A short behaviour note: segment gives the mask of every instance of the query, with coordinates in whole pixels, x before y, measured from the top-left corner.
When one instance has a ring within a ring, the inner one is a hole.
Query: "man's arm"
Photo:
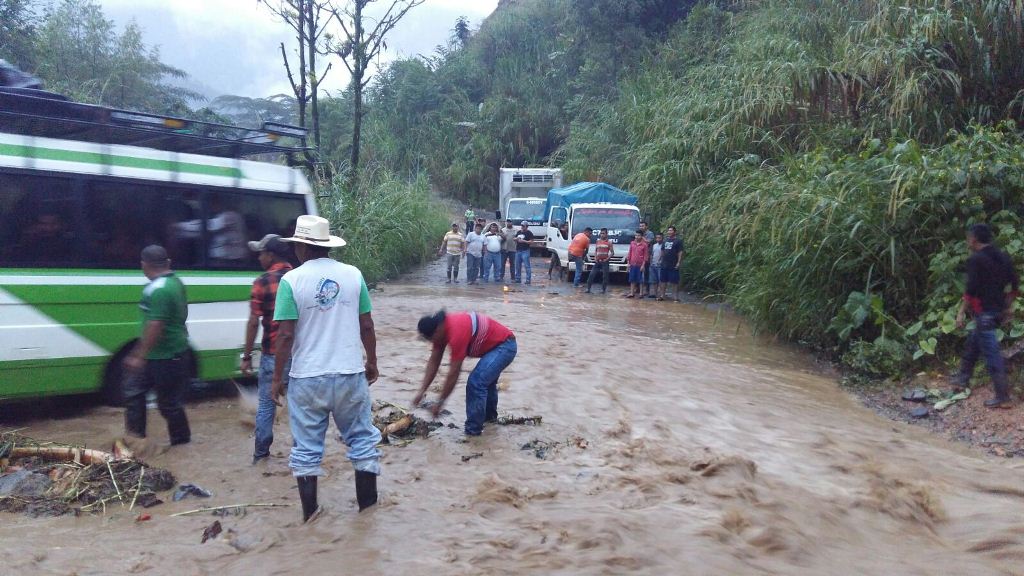
[[[414,398],[413,405],[415,407],[419,405],[428,388],[435,378],[439,369],[443,355],[444,347],[433,346],[431,354],[426,367],[426,371],[424,377],[421,387]]]
[[[137,371],[142,369],[145,365],[147,355],[158,342],[162,336],[166,322],[162,320],[149,320],[145,325],[142,336],[130,354],[124,358],[124,367],[131,371]]]
[[[368,384],[373,384],[378,378],[379,374],[377,366],[376,341],[374,322],[370,311],[359,315],[360,336],[366,355],[366,360],[365,367]]]
[[[284,393],[283,379],[285,366],[288,364],[292,356],[292,347],[294,343],[295,334],[296,320],[278,320],[279,325],[276,340],[274,373],[272,383],[271,398],[277,406],[282,406],[279,397]]]
[[[444,404],[454,389],[455,386],[461,373],[461,367],[464,360],[460,360],[451,362],[448,373],[443,384],[438,402],[433,406],[431,411],[434,417],[439,416]]]
[[[241,366],[242,374],[251,375],[252,371],[252,353],[256,335],[259,325],[260,316],[251,312],[246,326],[245,343]]]

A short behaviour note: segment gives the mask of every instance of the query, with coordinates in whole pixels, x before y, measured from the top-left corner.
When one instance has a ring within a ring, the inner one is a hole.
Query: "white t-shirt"
[[[467,249],[467,253],[476,257],[481,257],[484,243],[484,237],[474,231],[466,235]]]
[[[356,267],[338,262],[329,258],[320,258],[306,262],[282,276],[277,291],[274,320],[297,320],[289,377],[304,378],[335,374],[358,374],[365,370],[359,322],[359,315],[370,312],[372,308],[367,287],[361,273]]]
[[[502,239],[500,235],[496,233],[487,233],[484,238],[486,243],[487,251],[493,253],[497,253],[501,251],[502,247]]]

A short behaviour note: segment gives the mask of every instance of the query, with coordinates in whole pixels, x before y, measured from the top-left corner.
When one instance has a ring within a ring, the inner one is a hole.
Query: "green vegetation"
[[[432,195],[426,178],[422,175],[410,180],[404,180],[387,173],[363,173],[361,195],[352,194],[338,176],[320,199],[320,213],[334,223],[341,223],[341,236],[347,240],[347,246],[338,249],[340,260],[359,267],[368,283],[384,279],[425,262],[434,255],[437,246],[447,227],[448,221],[445,210]]]
[[[895,375],[930,357],[950,358],[965,334],[952,323],[962,286],[965,226],[981,220],[995,225],[1001,245],[1024,264],[1020,217],[1024,191],[1024,141],[1017,125],[1024,113],[1024,59],[1018,58],[1024,27],[1019,3],[1008,0],[727,0],[680,3],[654,0],[523,1],[505,4],[465,43],[441,48],[434,57],[393,63],[371,97],[371,153],[398,170],[427,170],[436,185],[468,200],[492,199],[497,166],[548,164],[567,168],[569,180],[604,179],[636,192],[657,225],[679,224],[688,246],[686,281],[696,290],[724,298],[761,328],[833,353],[861,372],[878,377]],[[1024,322],[1016,321],[1003,334],[1008,340],[1024,336]]]

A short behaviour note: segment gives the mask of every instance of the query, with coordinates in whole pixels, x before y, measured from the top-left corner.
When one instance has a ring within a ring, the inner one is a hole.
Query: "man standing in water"
[[[250,298],[250,313],[246,328],[244,350],[241,363],[242,374],[252,374],[252,352],[257,331],[262,323],[262,336],[260,362],[257,376],[258,404],[255,422],[255,444],[253,456],[253,465],[269,457],[269,450],[273,440],[273,426],[276,413],[276,405],[271,398],[271,388],[275,362],[274,354],[278,324],[273,319],[277,290],[281,277],[293,268],[288,262],[288,246],[275,234],[267,234],[262,240],[248,242],[250,250],[257,252],[260,264],[266,271],[253,282]]]
[[[579,288],[583,272],[586,257],[591,242],[590,238],[593,232],[592,228],[586,227],[583,231],[577,234],[572,240],[568,248],[569,259],[575,266],[573,285],[574,288]]]
[[[521,223],[521,229],[515,233],[516,246],[515,259],[515,283],[522,283],[522,268],[525,263],[526,277],[526,284],[530,286],[532,277],[532,271],[530,257],[531,248],[534,237],[533,233],[529,229],[529,222],[524,220]]]
[[[595,245],[595,258],[594,265],[588,277],[587,284],[586,293],[591,293],[592,286],[596,275],[600,272],[602,276],[602,293],[606,293],[608,283],[610,258],[615,255],[613,244],[608,239],[608,232],[606,228],[601,228],[598,240]]]
[[[511,220],[506,220],[505,227],[501,232],[504,238],[501,256],[501,266],[499,272],[499,280],[504,280],[506,261],[510,280],[514,282],[517,278],[515,270],[515,257],[517,245],[516,237],[516,233]]]
[[[497,384],[501,373],[515,358],[517,351],[516,339],[512,331],[488,316],[474,312],[448,314],[442,310],[432,315],[424,316],[419,320],[417,328],[421,335],[432,343],[432,350],[422,385],[413,402],[413,406],[419,406],[428,388],[437,375],[445,348],[450,346],[449,370],[441,390],[439,401],[431,407],[434,418],[439,416],[445,402],[452,392],[461,373],[463,362],[467,356],[481,358],[467,380],[465,435],[480,436],[485,422],[494,422],[497,418],[498,391]]]
[[[475,225],[475,212],[470,205],[465,212],[464,215],[466,223],[466,228],[467,234],[473,230]]]
[[[657,277],[652,278],[651,269],[652,253],[655,236],[654,232],[650,230],[647,221],[640,222],[640,231],[644,240],[648,246],[648,257],[643,272],[643,297],[649,297],[652,283],[656,287],[658,283]]]
[[[966,326],[966,316],[969,311],[975,321],[975,327],[968,336],[960,370],[954,381],[954,388],[961,389],[968,385],[978,359],[983,355],[994,386],[995,396],[983,403],[988,408],[1011,407],[1004,361],[995,332],[1001,323],[1009,317],[1011,305],[1019,290],[1019,278],[1008,255],[992,245],[993,235],[991,229],[985,224],[975,224],[968,229],[967,244],[971,254],[967,262],[967,285],[956,321],[958,328]],[[1011,292],[1006,291],[1007,286],[1011,288]]]
[[[466,245],[466,252],[468,284],[472,285],[476,283],[477,279],[481,274],[483,266],[484,248],[483,225],[477,222],[473,231],[468,232],[465,239]]]
[[[459,231],[459,227],[458,223],[453,223],[450,231],[444,235],[438,254],[447,253],[447,283],[458,282],[459,267],[462,256],[465,251],[466,247],[465,239]]]
[[[498,227],[497,223],[493,222],[489,225],[488,232],[484,235],[485,247],[482,279],[484,283],[488,283],[488,274],[493,268],[493,278],[495,282],[499,282],[499,267],[501,264],[501,257],[502,245],[504,238]]]
[[[274,318],[279,324],[272,397],[276,403],[284,390],[284,368],[291,359],[288,394],[289,418],[294,441],[289,464],[297,481],[305,522],[319,510],[317,499],[317,478],[324,474],[321,466],[328,420],[332,416],[348,449],[348,457],[355,470],[356,494],[359,510],[377,503],[377,477],[380,473],[379,452],[376,448],[382,437],[372,422],[369,387],[378,377],[375,333],[368,290],[361,272],[353,266],[329,258],[330,249],[347,244],[341,237],[330,235],[328,220],[317,216],[305,215],[298,218],[294,236],[282,241],[294,243],[296,256],[302,264],[282,277],[277,293]]]
[[[123,388],[125,408],[125,424],[128,435],[137,438],[146,438],[146,396],[150,389],[156,389],[158,408],[167,423],[170,445],[189,444],[191,436],[189,423],[184,408],[184,401],[189,381],[186,357],[188,350],[187,320],[188,312],[185,287],[171,269],[171,261],[163,246],[149,245],[141,252],[141,268],[149,282],[143,290],[140,305],[143,314],[141,338],[123,361],[125,380]]]
[[[667,235],[662,242],[662,253],[659,294],[657,300],[662,302],[667,295],[669,285],[674,286],[674,301],[679,302],[679,285],[680,279],[679,270],[683,256],[683,244],[681,239],[676,236],[676,230],[674,226],[668,226]]]

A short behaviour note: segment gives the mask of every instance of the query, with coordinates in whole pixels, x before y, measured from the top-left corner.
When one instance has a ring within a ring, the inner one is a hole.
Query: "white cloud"
[[[282,62],[279,45],[283,41],[291,56],[295,42],[288,27],[255,0],[98,0],[106,15],[122,27],[134,18],[143,30],[143,37],[148,45],[159,45],[162,60],[189,73],[193,82],[209,95],[230,94],[262,96],[291,91]],[[383,56],[382,62],[397,57],[432,53],[435,46],[446,42],[457,16],[465,15],[475,27],[496,8],[497,0],[427,0],[424,4],[412,10],[389,36],[388,53]],[[347,84],[347,74],[340,62],[336,62],[325,83],[326,90],[339,90]]]

